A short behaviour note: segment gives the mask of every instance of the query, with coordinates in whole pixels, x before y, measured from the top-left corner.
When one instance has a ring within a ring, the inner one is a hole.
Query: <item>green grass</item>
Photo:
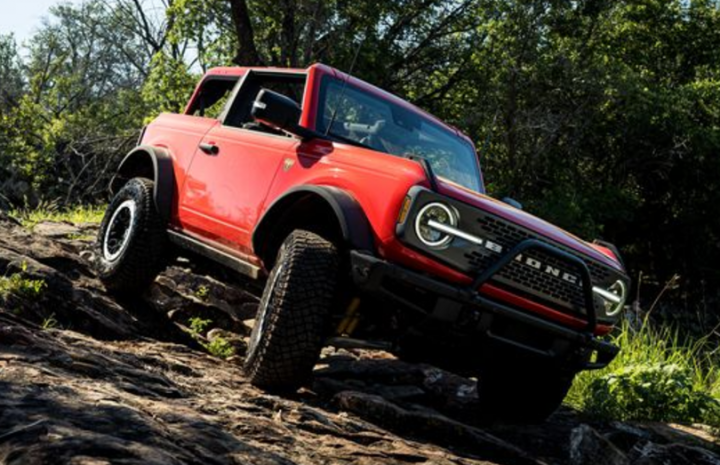
[[[646,320],[639,328],[633,328],[626,320],[613,340],[621,347],[621,352],[608,368],[598,371],[587,371],[578,375],[566,400],[569,405],[602,418],[622,420],[640,420],[688,423],[704,423],[720,428],[720,364],[713,350],[714,346],[707,337],[691,343],[682,341],[676,330],[666,327],[657,327]]]
[[[20,220],[25,227],[31,229],[38,224],[44,221],[61,222],[66,221],[74,224],[85,223],[100,223],[103,217],[106,206],[97,206],[81,205],[65,208],[59,207],[55,202],[43,202],[35,208],[17,208],[10,211],[10,215]]]

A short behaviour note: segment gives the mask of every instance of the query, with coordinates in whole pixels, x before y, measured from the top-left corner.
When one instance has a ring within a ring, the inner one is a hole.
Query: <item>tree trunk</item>
[[[238,41],[237,52],[233,62],[242,66],[251,66],[262,65],[263,62],[258,53],[255,43],[254,33],[248,9],[246,0],[228,0],[230,4],[232,19]]]
[[[297,57],[297,49],[296,24],[295,10],[297,6],[295,0],[284,0],[283,5],[284,10],[283,14],[281,38],[281,66],[297,67],[298,60]]]

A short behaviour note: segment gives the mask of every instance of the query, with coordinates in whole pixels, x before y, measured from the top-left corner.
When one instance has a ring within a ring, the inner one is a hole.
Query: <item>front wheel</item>
[[[114,293],[141,293],[150,285],[166,264],[166,255],[168,248],[165,226],[156,209],[153,197],[154,182],[144,178],[134,178],[122,187],[114,197],[107,209],[101,224],[95,249],[95,269],[98,276],[108,290]]]
[[[339,268],[339,259],[337,249],[332,243],[313,233],[297,229],[288,236],[280,248],[275,265],[270,273],[258,310],[245,361],[245,371],[251,383],[264,389],[289,392],[297,389],[309,378],[318,359],[328,333],[328,324],[335,295]]]
[[[478,393],[480,421],[487,424],[499,423],[516,424],[535,424],[544,422],[561,404],[572,384],[574,377],[573,373],[564,372],[555,367],[542,364],[531,364],[518,361],[503,366],[486,369],[480,376]]]

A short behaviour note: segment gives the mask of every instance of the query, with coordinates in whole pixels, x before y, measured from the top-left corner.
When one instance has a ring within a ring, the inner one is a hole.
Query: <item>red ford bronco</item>
[[[123,160],[110,186],[114,196],[103,219],[97,243],[97,272],[108,289],[117,293],[142,293],[175,253],[199,254],[265,284],[244,366],[251,383],[270,390],[293,391],[308,379],[324,345],[382,348],[410,361],[423,361],[478,378],[478,415],[489,421],[522,422],[542,421],[560,405],[577,371],[607,366],[619,349],[603,340],[621,313],[630,284],[617,250],[611,244],[584,241],[522,210],[518,202],[487,197],[479,160],[470,138],[398,97],[320,63],[305,69],[249,68],[216,68],[203,77],[183,114],[163,114],[146,127],[137,148]]]

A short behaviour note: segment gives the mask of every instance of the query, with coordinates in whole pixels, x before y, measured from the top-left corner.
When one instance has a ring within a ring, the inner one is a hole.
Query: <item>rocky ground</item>
[[[348,464],[720,464],[716,441],[701,427],[655,424],[601,423],[564,408],[542,426],[481,428],[472,425],[475,382],[429,366],[405,364],[384,353],[327,349],[316,371],[313,384],[290,399],[269,395],[248,385],[239,366],[257,299],[247,287],[225,285],[184,262],[170,268],[143,299],[114,300],[106,294],[90,270],[86,252],[95,226],[46,223],[36,226],[32,233],[0,213],[0,277],[22,272],[22,277],[44,281],[41,291],[0,296],[0,462],[12,464],[70,463],[75,464]],[[239,354],[224,360],[210,355],[204,347],[219,337]],[[213,321],[192,335],[192,317]]]

